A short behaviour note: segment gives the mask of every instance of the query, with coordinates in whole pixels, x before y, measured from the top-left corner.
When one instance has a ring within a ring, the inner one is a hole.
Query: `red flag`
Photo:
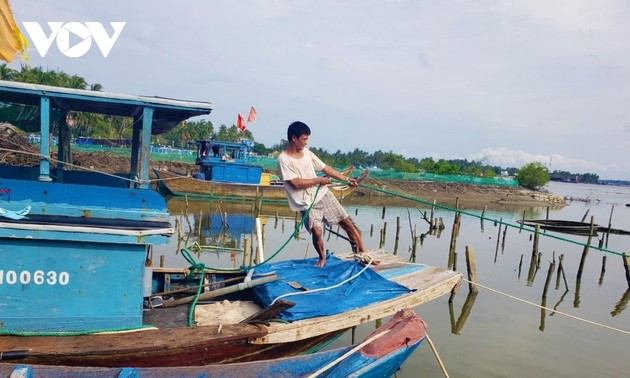
[[[254,122],[255,119],[257,114],[256,110],[252,105],[248,116],[247,122],[249,123]]]
[[[246,126],[243,118],[239,112],[237,119],[237,125],[236,125],[239,130],[244,131],[246,130]]]

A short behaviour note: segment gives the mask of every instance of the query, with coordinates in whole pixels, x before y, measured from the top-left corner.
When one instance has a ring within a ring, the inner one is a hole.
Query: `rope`
[[[390,332],[390,329],[388,329],[375,335],[367,339],[360,344],[359,344],[346,353],[330,363],[308,376],[308,378],[314,378],[320,376],[320,375],[341,362],[368,344],[372,342]]]
[[[189,269],[190,271],[186,278],[188,279],[192,278],[197,270],[201,272],[200,279],[195,297],[191,305],[190,310],[188,316],[188,327],[192,327],[194,324],[194,311],[202,290],[204,288],[203,283],[205,275],[205,264],[196,262],[194,259],[184,247],[181,251],[184,257],[191,265]]]
[[[26,337],[35,336],[74,336],[89,335],[109,333],[117,333],[135,331],[141,331],[155,329],[153,326],[148,325],[146,326],[104,329],[95,330],[77,331],[22,331],[0,330],[0,335],[5,336],[22,336]]]
[[[278,300],[285,297],[297,295],[309,294],[317,292],[330,290],[338,287],[344,284],[353,280],[360,275],[369,268],[373,260],[368,254],[364,255],[369,258],[368,263],[362,270],[347,279],[336,284],[328,287],[324,287],[316,289],[305,291],[296,292],[288,293],[281,295],[277,297],[271,302],[270,306],[274,304]]]
[[[118,179],[140,184],[145,183],[150,183],[156,180],[147,180],[147,181],[136,179],[132,179],[101,171],[81,166],[66,162],[60,161],[49,156],[43,155],[39,153],[35,153],[24,151],[14,150],[10,149],[0,148],[0,151],[12,152],[39,157],[56,163],[61,163],[65,166],[68,166],[82,170],[97,173],[108,176]]]
[[[582,318],[560,311],[532,302],[528,301],[500,291],[483,285],[476,282],[472,282],[466,279],[462,278],[463,281],[470,283],[494,293],[501,295],[506,297],[523,303],[559,314],[565,316],[569,318],[600,327],[620,333],[627,335],[630,335],[630,331],[628,331],[592,321]]]
[[[517,225],[501,220],[490,218],[477,214],[443,205],[429,201],[403,194],[401,194],[371,186],[363,184],[359,184],[360,187],[370,190],[394,196],[415,202],[437,207],[448,211],[452,211],[480,219],[491,221],[495,223],[518,229],[521,229],[536,234],[536,231],[532,227],[521,225]],[[575,244],[581,246],[620,256],[623,256],[623,252],[615,251],[593,245],[591,245],[562,237],[548,233],[538,232],[537,234],[548,237]]]
[[[449,378],[449,375],[432,341],[428,334],[428,333],[425,332],[425,336],[433,352],[440,367],[442,372],[446,378]]]

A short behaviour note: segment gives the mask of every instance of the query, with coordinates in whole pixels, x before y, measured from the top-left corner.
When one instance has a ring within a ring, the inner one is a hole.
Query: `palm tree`
[[[2,63],[1,65],[0,63],[0,80],[7,80],[11,81],[14,80],[14,77],[17,73],[17,71],[8,67],[6,63]]]
[[[83,89],[85,90],[88,86],[88,84],[85,79],[79,76],[75,75],[72,75],[68,84],[69,89],[70,88],[77,89]]]
[[[101,91],[103,90],[103,86],[101,84],[97,83],[93,83],[92,85],[91,83],[89,90],[94,91]]]

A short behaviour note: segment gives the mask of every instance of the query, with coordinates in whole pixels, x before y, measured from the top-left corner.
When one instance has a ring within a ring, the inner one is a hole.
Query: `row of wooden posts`
[[[408,208],[408,219],[412,242],[409,248],[410,254],[410,261],[416,261],[418,240],[421,245],[426,235],[439,236],[445,227],[442,218],[434,217],[436,201],[433,201],[429,216],[426,211],[420,213],[429,226],[427,232],[418,235],[415,225],[412,225],[411,214]],[[455,213],[449,246],[448,269],[456,270],[456,246],[461,224],[461,218],[462,214],[459,210],[459,199],[456,199]],[[541,254],[539,251],[540,225],[536,225],[532,235],[533,239],[532,252],[530,262],[530,268],[528,272],[528,284],[532,284],[535,273],[540,267]],[[248,238],[244,238],[243,252],[243,266],[260,263],[259,259],[258,246],[253,247]],[[592,215],[590,220],[591,228],[587,242],[584,246],[577,274],[578,286],[582,276],[587,255],[588,256],[594,233],[594,219]],[[497,258],[499,249],[504,250],[508,225],[504,227],[502,219],[498,222],[498,229],[495,253],[495,263]],[[396,224],[393,254],[398,254],[401,225],[401,217],[396,217]],[[630,255],[623,253],[622,258],[626,279],[630,289]],[[387,224],[386,220],[379,232],[379,248],[384,248],[387,234]],[[295,233],[294,237],[299,238],[299,227],[301,219],[299,212],[295,212]],[[602,258],[602,265],[600,277],[601,284],[606,270],[607,257],[605,253]],[[599,241],[599,248],[608,244],[609,231]],[[484,225],[484,215],[488,207],[484,207],[480,218],[482,232]],[[276,210],[274,228],[278,228],[279,215]],[[614,206],[613,206],[610,213],[608,230],[610,231]],[[381,219],[385,220],[386,207],[382,206]],[[468,260],[472,258],[474,267],[474,256],[468,256],[469,252],[467,250],[467,268],[469,265]],[[562,269],[562,260],[564,256],[560,255],[559,269]],[[370,226],[370,238],[374,232],[374,225]],[[331,234],[341,235],[333,230],[329,230],[329,239]],[[264,243],[264,223],[262,237],[260,248]],[[282,218],[282,229],[284,233],[284,219]],[[519,267],[519,275],[521,268],[523,255]],[[547,219],[549,216],[549,208],[547,208]],[[588,210],[582,220],[587,218]],[[357,208],[355,215],[359,212]]]

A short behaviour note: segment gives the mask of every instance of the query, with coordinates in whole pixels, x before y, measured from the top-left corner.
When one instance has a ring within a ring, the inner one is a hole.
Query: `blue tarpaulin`
[[[337,314],[374,303],[390,299],[411,291],[410,289],[388,280],[372,270],[367,269],[354,279],[338,287],[328,290],[310,292],[316,289],[334,286],[363,270],[364,266],[356,262],[348,261],[329,255],[323,268],[316,267],[317,258],[284,261],[266,264],[255,269],[255,274],[274,272],[278,275],[279,280],[255,287],[254,291],[258,300],[263,307],[269,306],[277,297],[289,293],[304,293],[299,295],[293,295],[280,298],[296,304],[280,314],[281,319],[292,321],[319,316],[324,316]],[[291,287],[288,282],[295,282],[309,290],[305,291]]]

